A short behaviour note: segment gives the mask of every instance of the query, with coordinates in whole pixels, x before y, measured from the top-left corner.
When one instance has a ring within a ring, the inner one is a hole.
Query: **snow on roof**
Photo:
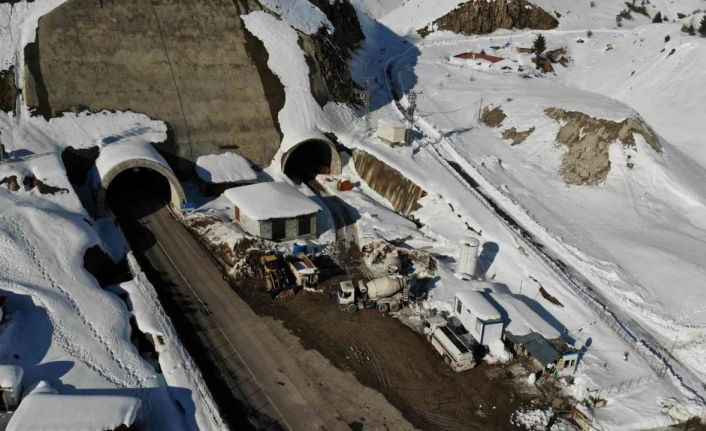
[[[517,295],[502,293],[492,293],[491,295],[507,313],[510,321],[506,328],[506,330],[511,332],[516,335],[525,335],[536,331],[549,340],[560,337],[560,333],[541,316],[534,311],[527,303],[517,297]]]
[[[123,162],[134,159],[148,160],[154,162],[163,166],[169,170],[171,169],[165,160],[152,145],[146,142],[136,141],[127,141],[123,142],[118,142],[101,146],[100,154],[96,161],[96,168],[101,179],[112,169]]]
[[[501,315],[498,310],[494,307],[482,293],[474,290],[458,291],[455,296],[470,310],[472,314],[483,320],[489,321],[490,320],[497,320],[501,319]]]
[[[21,383],[23,375],[23,370],[21,367],[13,365],[0,365],[0,388],[11,388],[14,390],[18,389]]]
[[[7,431],[20,431],[39,430],[46,431],[85,430],[96,431],[116,429],[122,425],[132,426],[135,421],[141,402],[138,398],[110,395],[63,395],[47,393],[35,393],[24,398],[8,423]]]
[[[257,179],[257,174],[246,159],[235,153],[231,152],[201,156],[196,160],[196,172],[199,178],[205,182],[212,183],[232,183],[255,182]]]
[[[321,210],[320,206],[290,184],[282,182],[266,182],[229,189],[225,191],[225,196],[245,214],[249,217],[258,220],[265,220],[279,218],[288,218],[312,214]]]
[[[559,355],[556,349],[540,334],[533,332],[525,335],[517,336],[513,334],[506,335],[512,340],[523,345],[526,350],[544,366],[554,363],[558,360]]]

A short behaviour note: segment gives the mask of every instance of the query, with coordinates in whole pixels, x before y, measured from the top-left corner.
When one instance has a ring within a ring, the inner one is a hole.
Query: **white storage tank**
[[[478,253],[480,242],[476,237],[466,237],[460,240],[460,246],[457,272],[474,277],[476,273],[477,261]]]
[[[406,130],[405,125],[398,121],[382,119],[378,121],[377,133],[376,134],[378,138],[388,142],[389,143],[403,145],[406,143]]]

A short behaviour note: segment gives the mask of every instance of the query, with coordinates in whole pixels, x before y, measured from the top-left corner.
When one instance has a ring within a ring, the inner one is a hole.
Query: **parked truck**
[[[352,313],[360,309],[375,308],[381,312],[393,311],[394,312],[398,311],[406,304],[409,293],[409,278],[401,276],[394,277],[381,277],[373,280],[367,283],[359,281],[357,288],[351,280],[341,282],[340,289],[338,293],[338,301],[341,308],[347,312]]]
[[[305,289],[315,289],[319,280],[319,270],[307,255],[303,253],[294,253],[286,257],[287,263],[292,274],[297,287]]]
[[[428,340],[432,346],[443,359],[446,364],[455,372],[460,372],[475,367],[475,362],[472,347],[454,333],[454,332],[447,324],[447,320],[440,316],[435,316],[426,320],[424,325]]]
[[[291,288],[285,268],[281,261],[281,257],[276,252],[270,252],[263,254],[260,258],[260,274],[265,283],[266,291],[270,293],[274,300],[280,300],[289,299],[294,296],[294,289]]]

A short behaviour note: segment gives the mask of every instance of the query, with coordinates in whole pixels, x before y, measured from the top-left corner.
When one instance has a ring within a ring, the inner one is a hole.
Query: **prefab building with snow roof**
[[[282,182],[268,182],[227,189],[224,196],[233,204],[234,219],[241,227],[248,234],[275,241],[281,241],[317,238],[316,217],[321,207],[290,184]]]
[[[503,334],[503,323],[501,314],[490,302],[483,293],[473,290],[467,290],[456,293],[454,299],[454,313],[464,327],[474,338],[481,345],[488,345],[496,340],[502,340]]]
[[[232,152],[201,156],[197,159],[195,168],[201,189],[207,196],[217,196],[221,194],[226,190],[230,188],[245,185],[257,183],[257,174],[248,160],[237,154]]]

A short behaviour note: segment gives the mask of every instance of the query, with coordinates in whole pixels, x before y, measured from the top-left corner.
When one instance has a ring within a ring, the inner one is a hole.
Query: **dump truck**
[[[467,370],[475,366],[475,360],[471,346],[455,334],[453,330],[448,325],[446,319],[440,316],[435,316],[424,321],[424,325],[428,340],[432,346],[443,359],[446,364],[455,372],[459,372]]]
[[[319,270],[307,255],[303,253],[294,253],[286,257],[287,263],[292,274],[297,287],[305,289],[315,289],[319,280]]]
[[[271,293],[275,299],[282,299],[293,296],[294,292],[291,288],[287,274],[285,269],[278,254],[273,252],[269,252],[260,256],[260,269],[261,277],[264,279],[267,292]]]
[[[367,283],[359,281],[357,289],[351,280],[341,282],[340,289],[338,293],[338,302],[342,310],[352,313],[358,310],[369,308],[375,308],[381,312],[393,311],[394,312],[398,311],[407,303],[409,292],[409,278],[401,276],[394,277],[382,277],[372,280]]]

